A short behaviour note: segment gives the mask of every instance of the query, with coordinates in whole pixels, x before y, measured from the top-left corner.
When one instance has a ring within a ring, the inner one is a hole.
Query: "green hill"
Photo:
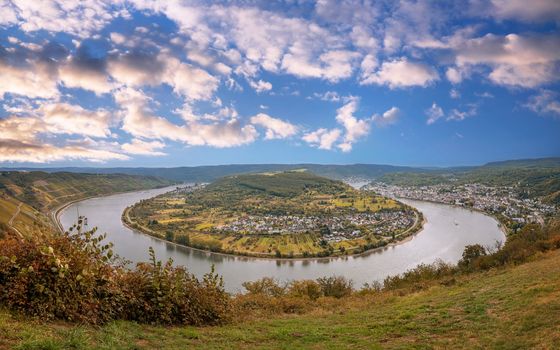
[[[332,194],[352,190],[349,186],[339,181],[336,181],[315,175],[305,171],[289,171],[287,172],[235,175],[217,180],[202,190],[202,193],[215,194],[220,193],[224,195],[258,195],[278,197],[287,197],[291,198],[302,194],[306,191],[314,191],[319,194]]]

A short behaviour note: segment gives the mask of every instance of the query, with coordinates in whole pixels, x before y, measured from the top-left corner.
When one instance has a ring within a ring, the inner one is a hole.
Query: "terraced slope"
[[[0,231],[13,230],[22,234],[35,234],[51,230],[52,226],[46,215],[55,208],[68,202],[92,196],[103,195],[111,193],[160,187],[171,184],[170,181],[154,177],[144,177],[118,174],[104,175],[64,173],[28,172],[5,171],[0,173]]]

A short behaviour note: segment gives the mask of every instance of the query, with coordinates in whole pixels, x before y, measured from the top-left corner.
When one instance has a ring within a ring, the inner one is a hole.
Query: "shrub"
[[[464,270],[468,270],[473,268],[473,264],[478,258],[487,254],[486,249],[478,243],[473,245],[467,245],[464,250],[462,255],[462,259],[458,262],[458,266]]]
[[[154,250],[150,249],[151,262],[137,265],[135,270],[125,269],[122,261],[114,257],[111,244],[101,244],[106,235],[96,235],[95,230],[80,232],[81,218],[75,229],[63,234],[57,234],[39,239],[25,239],[6,238],[0,245],[0,304],[14,310],[44,319],[60,319],[97,324],[116,319],[124,319],[151,323],[200,325],[226,322],[230,316],[230,296],[224,291],[222,279],[212,271],[199,280],[182,267],[172,267],[172,260],[164,264],[156,260]]]
[[[289,290],[288,295],[301,298],[308,298],[312,300],[316,300],[323,295],[322,289],[320,285],[316,281],[310,280],[302,280],[298,281],[293,281],[290,283],[288,288]]]
[[[322,296],[329,297],[341,298],[350,295],[353,291],[352,282],[344,277],[340,276],[333,276],[329,277],[323,277],[316,280],[321,289]]]
[[[510,236],[504,245],[501,249],[492,254],[481,256],[474,259],[471,263],[472,268],[476,270],[484,270],[510,264],[518,264],[524,262],[529,258],[537,253],[560,247],[556,242],[560,240],[560,230],[555,223],[543,228],[536,224],[529,224],[524,226],[521,230]]]
[[[244,282],[242,285],[247,291],[250,294],[259,294],[272,297],[276,297],[283,296],[286,291],[286,287],[280,285],[274,278],[266,277],[259,280],[254,281],[250,282]]]
[[[101,245],[104,235],[95,236],[95,229],[83,233],[73,234],[67,233],[47,238],[43,242],[33,239],[20,240],[8,237],[0,246],[0,303],[10,308],[44,319],[61,319],[97,323],[101,323],[118,316],[122,312],[123,297],[117,280],[123,271],[120,267],[113,267],[110,263],[115,263],[110,244]]]
[[[200,281],[183,267],[174,267],[171,259],[164,264],[156,259],[154,251],[150,247],[150,262],[138,264],[137,269],[126,276],[123,284],[127,301],[125,309],[124,318],[146,323],[182,324],[201,325],[222,323],[229,318],[230,310],[229,295],[224,291],[222,278],[215,274],[214,268]]]
[[[419,290],[423,288],[432,281],[440,279],[440,278],[454,274],[457,271],[455,267],[440,260],[439,260],[432,264],[421,264],[416,267],[401,274],[385,278],[384,283],[384,289],[388,290],[405,289]]]

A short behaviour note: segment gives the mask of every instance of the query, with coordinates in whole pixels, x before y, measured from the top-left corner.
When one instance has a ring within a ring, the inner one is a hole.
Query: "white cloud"
[[[17,67],[9,65],[0,60],[0,97],[7,93],[19,95],[31,98],[53,98],[58,96],[57,81],[56,71],[54,71],[50,65],[39,62],[33,62],[27,65]]]
[[[384,62],[379,70],[375,73],[364,78],[361,82],[363,84],[369,84],[388,85],[391,89],[398,88],[402,88],[414,86],[420,86],[425,87],[439,79],[438,73],[432,68],[422,63],[415,62],[411,62],[406,58],[402,58]]]
[[[41,134],[55,134],[80,135],[92,137],[105,138],[111,135],[110,127],[113,121],[112,114],[103,109],[91,110],[86,110],[80,106],[63,103],[39,102],[37,108],[34,108],[30,105],[24,105],[14,108],[20,116],[13,115],[0,121],[0,124],[4,130],[0,130],[0,138],[8,138],[28,140],[35,139],[36,135]]]
[[[179,125],[172,123],[164,117],[154,115],[148,105],[149,98],[139,91],[128,88],[118,90],[115,94],[115,99],[122,108],[123,122],[123,130],[138,138],[163,140],[167,139],[182,142],[191,146],[210,146],[220,148],[238,146],[254,142],[259,134],[252,125],[243,125],[236,117],[225,121],[216,121],[208,123],[199,122],[204,118],[191,117],[185,124]]]
[[[93,149],[81,146],[68,145],[64,146],[58,146],[43,142],[37,143],[28,143],[17,140],[8,140],[0,138],[0,162],[23,162],[42,163],[63,160],[85,160],[93,162],[102,162],[110,160],[128,160],[129,157],[120,153],[108,150],[98,149]]]
[[[390,125],[395,124],[400,116],[401,113],[398,107],[392,107],[381,115],[374,115],[373,119],[377,126],[382,127]]]
[[[488,34],[482,37],[464,40],[454,45],[455,59],[458,68],[449,68],[447,78],[454,83],[461,81],[460,69],[467,69],[471,65],[488,65],[492,68],[488,78],[498,85],[517,86],[531,88],[558,80],[559,73],[558,62],[560,58],[560,51],[556,49],[560,44],[560,36],[554,35],[536,35],[524,36],[513,34],[503,36]]]
[[[551,115],[556,117],[560,117],[560,97],[558,93],[550,90],[542,90],[537,94],[530,97],[528,101],[524,106],[529,109],[538,114]]]
[[[335,142],[341,137],[342,131],[337,128],[329,130],[324,128],[320,128],[315,131],[306,134],[301,138],[309,144],[320,149],[328,150],[332,149]]]
[[[350,77],[354,67],[353,63],[361,55],[348,49],[350,42],[344,42],[345,38],[335,30],[319,24],[311,19],[307,19],[247,6],[205,5],[198,5],[179,2],[164,2],[158,3],[137,1],[136,7],[164,14],[178,25],[182,31],[191,37],[190,48],[205,51],[210,47],[231,61],[236,67],[235,72],[246,77],[255,78],[260,69],[276,73],[286,73],[301,77],[312,77],[335,81]],[[360,33],[356,33],[356,45],[371,45],[371,41],[359,41]],[[365,12],[361,12],[358,17],[366,17]]]
[[[268,82],[261,80],[256,81],[252,80],[249,80],[249,85],[258,93],[265,92],[263,91],[268,91],[272,89],[272,84],[269,82]]]
[[[529,4],[524,0],[493,0],[489,1],[471,0],[471,11],[477,15],[485,17],[490,16],[500,20],[507,19],[519,20],[529,22],[560,21],[560,3],[556,0],[538,0],[534,1]]]
[[[219,80],[203,70],[192,66],[164,53],[153,55],[147,53],[133,52],[116,56],[109,60],[108,70],[113,77],[121,83],[131,87],[140,87],[146,85],[156,86],[162,84],[167,84],[171,86],[176,93],[193,100],[210,100],[218,86]]]
[[[276,139],[284,139],[290,137],[294,135],[298,132],[298,127],[286,121],[276,118],[274,118],[264,113],[260,113],[250,118],[250,121],[252,124],[261,126],[266,129],[265,135],[265,139],[269,140]]]
[[[477,114],[477,106],[475,105],[471,105],[468,110],[464,111],[461,111],[457,109],[452,109],[446,119],[448,121],[462,121]]]
[[[45,131],[57,134],[74,134],[105,138],[111,134],[109,127],[112,121],[112,117],[111,113],[104,109],[100,109],[93,111],[86,110],[80,106],[63,103],[56,103],[52,104],[43,104],[37,111],[39,117],[45,124]]]
[[[313,94],[313,97],[324,101],[334,102],[338,102],[343,98],[335,91],[327,91],[323,93],[317,93],[317,92]]]
[[[114,18],[124,13],[122,10],[115,10],[112,1],[96,0],[64,1],[62,0],[42,0],[39,7],[36,1],[20,0],[11,0],[12,5],[10,12],[0,4],[0,16],[2,22],[10,24],[17,23],[22,30],[31,32],[41,30],[56,32],[64,31],[64,32],[82,37],[87,37],[100,30]],[[18,19],[14,21],[14,16]]]
[[[114,32],[111,32],[109,36],[112,42],[113,42],[118,45],[120,45],[126,42],[126,37],[122,34]]]
[[[446,76],[449,81],[454,84],[457,84],[463,81],[463,75],[462,70],[456,67],[449,67],[446,71]]]
[[[468,109],[466,111],[462,111],[454,108],[449,113],[445,119],[447,121],[461,121],[473,116],[477,114],[477,104],[470,104]],[[440,119],[444,118],[445,116],[443,109],[434,102],[431,107],[425,110],[425,115],[428,117],[426,123],[427,125],[431,125]]]
[[[336,147],[345,152],[351,151],[354,143],[369,134],[371,128],[371,124],[375,118],[359,119],[354,116],[357,109],[359,99],[355,97],[350,97],[347,103],[337,110],[336,120],[344,129],[337,128],[331,129],[321,128],[305,134],[302,139],[312,146],[322,149],[331,150],[336,143]],[[398,109],[394,108],[384,113],[387,122],[390,123],[398,117]]]
[[[358,23],[369,23],[379,16],[379,10],[374,2],[367,1],[353,0],[337,1],[339,0],[317,0],[315,3],[315,12],[318,17],[325,21],[341,25],[346,25]]]
[[[97,69],[93,69],[83,64],[78,64],[71,59],[67,64],[63,65],[59,68],[59,79],[63,82],[66,87],[73,88],[80,88],[92,91],[98,94],[108,93],[116,86],[109,81],[109,77],[107,73]]]
[[[164,143],[157,141],[145,141],[138,139],[133,139],[130,143],[126,143],[121,146],[123,151],[129,154],[139,155],[158,156],[167,155],[159,150],[163,149],[166,145]]]
[[[426,122],[429,126],[444,116],[444,113],[441,107],[439,106],[434,102],[430,108],[425,111],[425,114],[428,118]]]
[[[357,109],[358,99],[355,98],[337,110],[336,121],[344,127],[345,131],[343,141],[344,146],[340,148],[346,152],[351,150],[353,144],[359,139],[369,134],[371,125],[371,119],[357,119],[354,115]]]
[[[79,120],[67,120],[64,112],[60,112],[51,107],[41,107],[37,110],[43,112],[47,117],[43,119],[44,115],[35,115],[35,111],[30,112],[28,116],[10,116],[0,120],[0,162],[36,162],[40,163],[60,160],[77,159],[92,161],[104,161],[114,159],[125,160],[130,158],[120,152],[110,145],[81,140],[65,140],[62,144],[49,141],[50,134],[70,134],[92,136],[102,136],[103,128],[97,129],[97,121],[86,121],[82,119],[85,110],[81,110],[74,106],[66,105],[62,108],[74,108],[81,112],[82,116],[78,116]],[[72,129],[72,126],[77,127],[85,123],[86,129]],[[94,125],[91,129],[88,125]]]

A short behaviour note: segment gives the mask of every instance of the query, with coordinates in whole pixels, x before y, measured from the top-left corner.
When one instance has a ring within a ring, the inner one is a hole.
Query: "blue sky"
[[[226,1],[222,2],[141,0],[133,1],[46,1],[0,0],[0,166],[174,166],[241,163],[373,163],[440,166],[479,164],[496,160],[560,156],[560,1],[534,0],[528,8],[523,0],[423,1]]]

